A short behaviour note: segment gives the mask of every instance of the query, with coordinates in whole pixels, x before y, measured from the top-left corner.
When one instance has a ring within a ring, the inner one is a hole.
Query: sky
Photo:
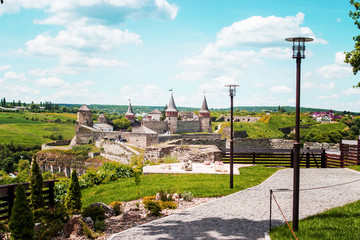
[[[127,105],[130,98],[132,105],[163,106],[168,103],[172,88],[176,106],[200,108],[205,93],[209,108],[228,108],[230,103],[227,84],[239,84],[234,101],[234,106],[295,106],[295,84],[296,62],[292,57],[291,43],[284,41],[288,37],[312,37],[314,41],[306,45],[306,58],[301,61],[301,106],[360,112],[360,89],[352,88],[359,80],[359,76],[353,74],[350,66],[344,63],[344,52],[353,50],[354,45],[353,36],[360,34],[349,14],[353,8],[349,1],[279,0],[79,0],[4,0],[4,4],[0,5],[0,97],[8,100],[37,103],[47,101],[55,103],[100,104]]]

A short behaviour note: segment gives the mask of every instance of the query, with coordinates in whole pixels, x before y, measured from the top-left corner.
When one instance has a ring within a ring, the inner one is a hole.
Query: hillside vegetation
[[[20,112],[0,112],[0,142],[5,143],[13,142],[14,144],[31,146],[40,145],[43,143],[53,141],[50,136],[60,136],[64,139],[70,139],[75,135],[74,122],[76,119],[76,114],[64,113],[65,114],[55,113],[42,113]]]

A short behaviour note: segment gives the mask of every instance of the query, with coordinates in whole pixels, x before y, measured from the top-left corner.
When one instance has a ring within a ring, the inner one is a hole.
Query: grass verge
[[[273,168],[268,168],[259,165],[245,168],[240,168],[240,175],[234,175],[234,189],[229,189],[229,174],[155,174],[143,175],[137,191],[135,184],[134,178],[122,179],[104,184],[85,189],[82,192],[82,201],[83,207],[86,207],[92,203],[97,202],[102,202],[106,204],[115,201],[128,201],[147,196],[155,195],[160,189],[171,190],[180,193],[185,191],[189,191],[196,197],[214,197],[223,196],[255,186],[259,184],[265,180],[279,169]]]
[[[313,216],[304,219],[299,222],[299,229],[296,233],[297,238],[302,240],[333,239],[359,239],[360,233],[360,201],[346,205],[344,206],[335,208]],[[294,239],[293,235],[286,224],[281,226],[273,228],[270,233],[271,240],[283,240]]]

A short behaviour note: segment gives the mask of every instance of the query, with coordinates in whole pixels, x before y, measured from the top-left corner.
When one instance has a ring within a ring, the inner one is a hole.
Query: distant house
[[[326,112],[316,112],[311,114],[311,115],[316,121],[321,122],[330,122],[336,119],[340,119],[342,117],[340,116],[335,116],[333,111],[331,110],[330,110]]]

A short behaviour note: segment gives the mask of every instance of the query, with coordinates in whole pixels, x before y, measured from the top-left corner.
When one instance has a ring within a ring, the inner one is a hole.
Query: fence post
[[[341,141],[340,146],[340,168],[343,168],[344,166],[344,152],[343,154],[344,150],[344,147]]]
[[[49,182],[49,206],[47,207],[52,208],[56,207],[55,206],[54,191],[54,186],[55,180],[53,180]]]
[[[271,222],[272,218],[271,220],[272,216],[272,199],[273,191],[271,188],[270,193],[270,210],[269,225],[269,233],[271,230],[272,226]]]
[[[323,149],[321,155],[321,168],[326,168],[327,167],[326,164],[326,158],[325,149]]]
[[[294,166],[294,152],[292,148],[291,151],[291,160],[290,167],[293,168]]]
[[[11,217],[11,214],[14,202],[15,196],[15,186],[16,185],[12,184],[8,186],[8,219],[12,218]]]
[[[255,152],[253,152],[253,164],[255,164]]]
[[[357,165],[360,165],[360,138],[359,140],[360,136],[358,136],[357,143]]]
[[[309,147],[305,148],[307,149],[306,156],[306,168],[310,168],[310,158]]]

